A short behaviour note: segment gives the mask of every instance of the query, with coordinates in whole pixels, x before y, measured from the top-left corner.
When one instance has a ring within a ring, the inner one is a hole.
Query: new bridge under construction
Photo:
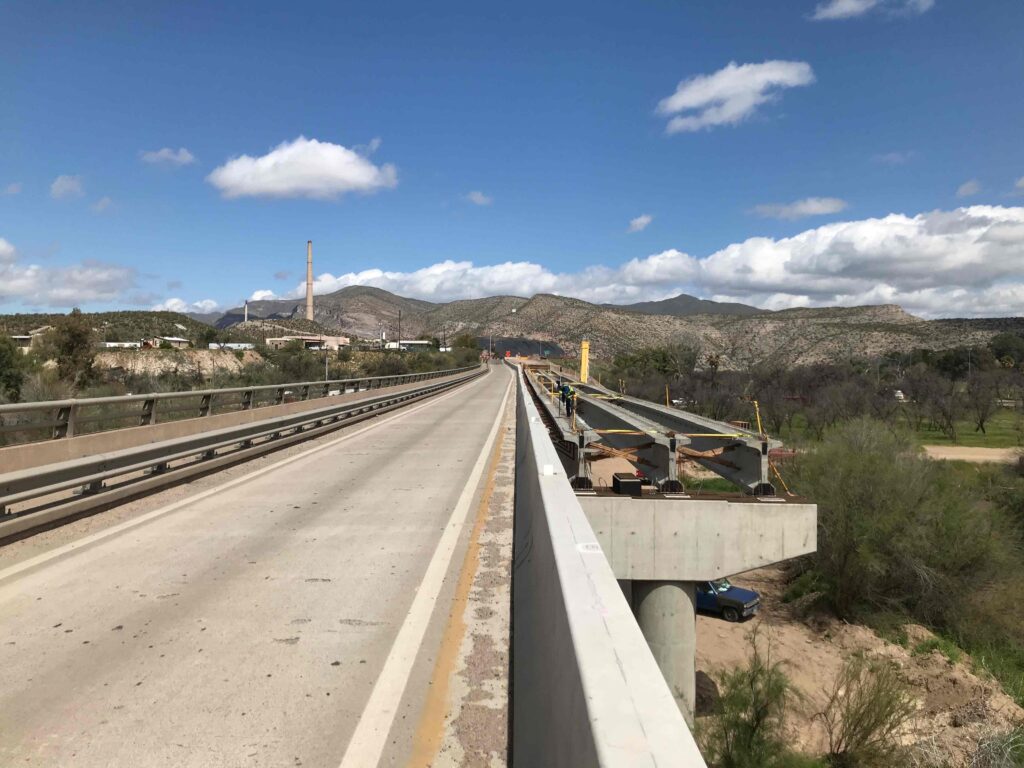
[[[812,552],[816,544],[816,507],[777,486],[770,454],[779,444],[760,433],[609,391],[579,372],[523,359],[428,374],[0,406],[0,428],[22,439],[0,449],[0,600],[8,662],[0,673],[0,757],[5,765],[485,766],[704,766],[692,736],[695,664],[695,585]],[[736,484],[737,494],[697,494],[678,470],[689,460]],[[601,462],[625,462],[642,473],[640,483],[603,481]],[[577,412],[570,417],[556,393],[563,381],[578,391]]]

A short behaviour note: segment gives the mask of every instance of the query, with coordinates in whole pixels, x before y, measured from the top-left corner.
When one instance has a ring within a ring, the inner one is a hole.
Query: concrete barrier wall
[[[564,472],[520,371],[518,381],[512,652],[513,686],[512,754],[514,768],[548,768],[596,766],[619,768],[646,766],[690,768],[706,766]]]
[[[381,394],[394,393],[423,386],[426,382],[420,381],[397,386],[349,393],[219,414],[157,423],[152,425],[117,429],[55,440],[28,443],[0,448],[0,468],[6,473],[126,449],[228,427],[237,426],[282,416],[287,416],[333,405],[356,401]],[[450,376],[433,379],[429,383],[442,383],[468,374],[455,374]]]

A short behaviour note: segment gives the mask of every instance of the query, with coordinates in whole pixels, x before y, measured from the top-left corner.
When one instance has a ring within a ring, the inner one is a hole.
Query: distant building
[[[423,350],[433,347],[433,342],[429,340],[403,340],[399,341],[386,342],[383,348],[390,350],[403,350],[418,349]]]
[[[189,347],[190,341],[187,339],[179,337],[154,337],[149,339],[145,339],[142,343],[142,347],[147,348],[159,348],[166,344],[175,349],[184,349]]]
[[[32,346],[33,338],[31,335],[12,335],[10,337],[16,347],[17,347],[27,354]]]
[[[140,349],[142,346],[142,342],[111,342],[105,341],[100,343],[101,348],[108,349]]]
[[[231,350],[229,351],[251,350],[255,348],[255,344],[251,343],[246,343],[226,342],[224,343],[209,343],[208,348],[211,350]]]
[[[14,342],[15,346],[21,349],[23,353],[27,354],[31,348],[35,347],[42,339],[45,333],[52,330],[52,326],[46,325],[32,330],[27,334],[11,335],[10,338]]]
[[[325,350],[336,351],[351,344],[349,337],[335,336],[307,335],[289,335],[266,339],[266,345],[272,349],[280,349],[294,342],[301,342],[305,349],[314,350]]]

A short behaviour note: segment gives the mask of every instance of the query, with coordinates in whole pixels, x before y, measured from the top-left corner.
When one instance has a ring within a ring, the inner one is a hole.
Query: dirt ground
[[[925,445],[924,449],[927,455],[934,459],[957,460],[975,463],[986,463],[990,462],[1011,463],[1017,460],[1021,453],[1019,448],[992,448],[953,446]]]
[[[749,634],[757,625],[759,637],[770,641],[773,658],[783,662],[786,673],[801,697],[786,725],[793,749],[814,755],[825,751],[825,734],[816,715],[826,702],[826,693],[846,659],[861,651],[869,657],[892,659],[900,668],[918,702],[918,712],[905,736],[905,742],[918,744],[922,751],[939,756],[955,768],[968,765],[968,758],[981,738],[993,732],[1004,732],[1024,722],[1024,711],[993,681],[973,675],[967,654],[954,665],[938,651],[915,655],[909,650],[881,639],[868,628],[832,620],[811,622],[798,618],[780,599],[783,589],[782,569],[771,567],[753,571],[735,578],[737,585],[758,590],[762,599],[762,613],[754,620],[734,625],[712,616],[697,616],[698,714],[715,696],[715,685],[711,682],[719,671],[744,665],[749,657]],[[910,649],[932,635],[926,628],[907,625]]]

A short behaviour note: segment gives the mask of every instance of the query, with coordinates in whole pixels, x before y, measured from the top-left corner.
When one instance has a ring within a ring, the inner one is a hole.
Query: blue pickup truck
[[[732,585],[727,579],[719,579],[714,581],[698,582],[696,593],[696,606],[698,610],[721,615],[727,621],[734,622],[755,615],[760,607],[760,597],[758,593]]]

